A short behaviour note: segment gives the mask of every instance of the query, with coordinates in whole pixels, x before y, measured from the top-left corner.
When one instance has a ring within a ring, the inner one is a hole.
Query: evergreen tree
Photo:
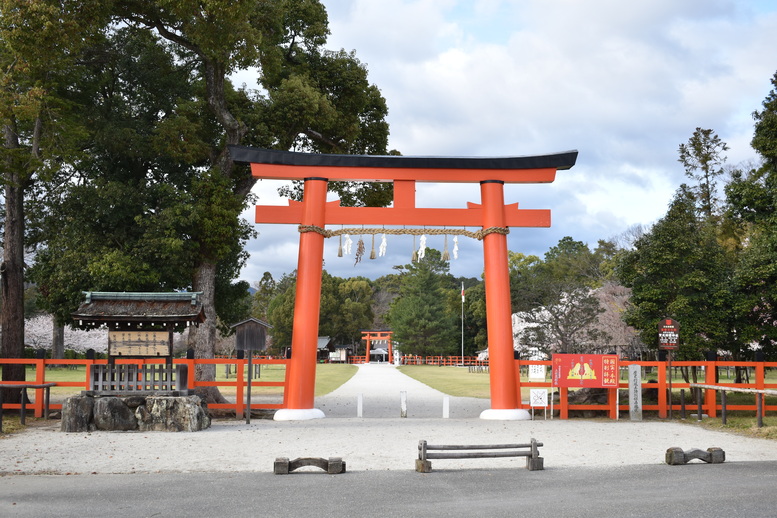
[[[456,354],[459,345],[458,334],[458,318],[450,309],[450,296],[458,292],[445,287],[447,268],[440,259],[441,253],[435,250],[427,249],[425,258],[400,268],[403,272],[398,297],[392,302],[388,316],[394,339],[399,342],[402,353],[420,355],[445,355]]]
[[[773,358],[777,350],[777,232],[777,139],[777,72],[771,79],[773,88],[762,103],[763,109],[753,113],[756,124],[751,144],[764,160],[759,166],[750,168],[746,173],[737,170],[726,190],[729,217],[743,230],[741,250],[732,284],[735,295],[734,307],[736,311],[737,323],[735,342],[741,348],[750,343],[757,343],[767,355]]]
[[[672,318],[678,321],[681,327],[679,358],[698,360],[705,351],[726,347],[732,321],[730,293],[728,280],[731,274],[724,252],[716,239],[715,228],[697,216],[696,197],[684,185],[677,193],[666,214],[651,230],[636,241],[633,249],[622,256],[618,266],[618,275],[623,284],[632,289],[631,305],[624,314],[624,320],[639,331],[641,341],[654,347],[658,346],[657,325],[661,318]]]
[[[254,287],[256,290],[254,294],[251,313],[253,317],[264,321],[268,321],[269,306],[277,292],[277,285],[270,272],[265,272],[260,280],[254,283]]]
[[[722,167],[726,160],[723,153],[729,149],[726,143],[721,140],[711,129],[703,129],[697,127],[687,144],[680,144],[678,161],[682,163],[687,177],[696,180],[697,184],[693,188],[700,206],[701,211],[708,219],[713,216],[716,204],[716,178],[724,172]]]
[[[103,5],[95,1],[84,5],[77,1],[45,2],[25,2],[30,9],[20,9],[20,1],[3,0],[0,4],[0,125],[4,136],[0,150],[0,182],[3,186],[4,217],[3,222],[3,256],[0,271],[1,294],[0,311],[2,334],[0,341],[0,357],[13,358],[23,357],[24,337],[24,283],[25,253],[30,247],[28,220],[36,211],[32,202],[38,188],[58,177],[60,163],[78,158],[84,125],[77,108],[60,96],[72,86],[71,72],[85,47],[102,38],[102,24],[107,20]],[[2,370],[2,380],[7,381],[23,381],[25,376],[24,365],[6,365]],[[1,389],[6,401],[18,400],[18,389]]]
[[[232,163],[227,146],[239,144],[317,152],[386,154],[388,129],[385,100],[367,80],[366,69],[351,52],[325,50],[328,22],[324,5],[314,0],[228,2],[224,1],[136,2],[32,2],[9,0],[4,3],[16,18],[6,26],[19,27],[30,41],[50,34],[42,29],[40,34],[24,30],[31,24],[40,28],[71,29],[62,23],[83,18],[105,33],[125,30],[144,33],[178,65],[190,73],[181,85],[190,89],[165,110],[144,112],[154,118],[137,117],[135,128],[124,121],[123,132],[114,132],[99,119],[89,120],[105,151],[126,146],[125,160],[114,167],[146,167],[149,178],[128,187],[127,204],[134,200],[136,209],[146,203],[147,185],[160,184],[158,195],[177,200],[175,208],[153,203],[136,218],[123,217],[122,226],[136,226],[135,231],[161,232],[145,241],[163,245],[161,254],[174,255],[167,268],[188,275],[187,288],[201,292],[207,320],[189,335],[198,357],[208,358],[214,355],[217,322],[226,310],[231,314],[245,310],[245,303],[223,305],[240,290],[219,275],[235,274],[245,258],[241,248],[251,231],[238,217],[250,200],[250,191],[256,181],[246,168]],[[75,281],[82,290],[95,286],[82,283],[96,272],[114,286],[153,283],[155,276],[163,279],[157,288],[176,283],[157,272],[154,263],[164,265],[164,261],[154,255],[153,248],[128,244],[106,256],[98,246],[94,254],[105,258],[95,271],[80,272],[71,280],[64,271],[48,287],[60,294],[58,314],[66,315],[73,306],[61,282]],[[168,75],[149,68],[135,78],[124,78],[124,83],[104,83],[103,93],[110,94],[113,87],[122,87],[128,104],[142,105],[147,101],[129,90],[127,83],[162,82]],[[348,188],[355,202],[383,204],[390,202],[391,184]],[[259,66],[258,79],[263,91],[235,91],[227,78],[236,70]],[[82,56],[72,50],[90,41],[74,30],[77,39],[56,41],[66,55]],[[92,61],[74,62],[73,70],[82,78],[96,72]],[[205,381],[216,379],[214,366],[199,366],[196,376]],[[121,48],[128,60],[144,61],[132,45]],[[134,132],[145,124],[155,138],[138,139]],[[26,45],[27,56],[47,55],[33,45]],[[71,159],[62,170],[72,170],[84,164]],[[144,159],[150,150],[158,154],[158,161],[149,163]],[[94,179],[95,185],[111,185],[115,178]],[[215,388],[207,396],[212,400],[221,400]],[[92,116],[89,102],[79,107]],[[141,160],[132,161],[132,152],[138,152]],[[53,245],[50,258],[62,249]],[[137,262],[136,274],[126,270]],[[91,16],[98,7],[100,16]]]

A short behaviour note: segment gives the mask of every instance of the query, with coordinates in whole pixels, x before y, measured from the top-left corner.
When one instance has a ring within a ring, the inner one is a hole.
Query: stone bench
[[[424,440],[419,441],[418,458],[415,462],[417,472],[428,473],[432,470],[430,459],[454,459],[487,458],[526,457],[526,468],[531,471],[544,469],[544,459],[539,456],[538,447],[544,445],[532,438],[529,444],[470,445],[430,445]]]

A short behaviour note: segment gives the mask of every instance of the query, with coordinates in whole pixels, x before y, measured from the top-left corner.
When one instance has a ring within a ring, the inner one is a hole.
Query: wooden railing
[[[216,359],[174,359],[174,365],[186,365],[188,371],[187,388],[190,392],[200,387],[235,387],[235,403],[210,403],[208,408],[232,410],[239,416],[245,415],[247,381],[245,373],[246,359],[218,358]],[[55,382],[57,387],[73,387],[73,393],[79,393],[90,389],[91,365],[106,365],[108,360],[62,359],[18,359],[0,358],[0,366],[14,364],[35,366],[35,379],[22,382],[3,381],[5,385],[28,384],[32,381],[37,385]],[[194,374],[197,365],[223,365],[232,364],[236,373],[234,380],[219,380],[211,382],[196,380]],[[58,381],[48,366],[77,366],[82,365],[86,367],[83,381]],[[281,403],[251,403],[251,409],[276,409],[285,407],[287,389],[285,377],[284,381],[263,381],[251,380],[252,387],[270,386],[283,387],[283,398]],[[44,389],[32,389],[33,395],[32,402],[28,407],[34,410],[36,417],[42,417],[44,412]],[[144,365],[164,363],[164,360],[150,359],[117,359],[115,363],[141,366]],[[289,360],[273,359],[259,359],[254,358],[251,363],[263,365],[286,365]],[[21,409],[21,402],[3,402],[3,409]],[[61,410],[61,403],[51,403],[51,410]]]

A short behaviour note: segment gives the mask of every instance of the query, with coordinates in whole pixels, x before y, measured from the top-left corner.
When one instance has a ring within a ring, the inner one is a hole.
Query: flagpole
[[[461,287],[461,346],[461,361],[463,367],[464,365],[464,304],[465,300],[464,289],[464,284],[462,280]]]

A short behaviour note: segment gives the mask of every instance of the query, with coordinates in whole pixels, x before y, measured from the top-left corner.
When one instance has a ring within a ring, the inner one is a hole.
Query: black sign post
[[[244,351],[248,354],[247,361],[247,387],[245,413],[246,424],[250,424],[251,410],[251,394],[252,388],[251,384],[253,375],[252,368],[252,358],[255,351],[262,351],[266,349],[266,330],[272,328],[268,323],[253,318],[251,318],[230,327],[236,328],[236,351]]]
[[[667,352],[668,384],[669,391],[668,395],[669,401],[669,419],[672,419],[672,351],[678,348],[679,344],[679,325],[675,320],[668,318],[664,318],[659,322],[658,327],[659,347]]]

